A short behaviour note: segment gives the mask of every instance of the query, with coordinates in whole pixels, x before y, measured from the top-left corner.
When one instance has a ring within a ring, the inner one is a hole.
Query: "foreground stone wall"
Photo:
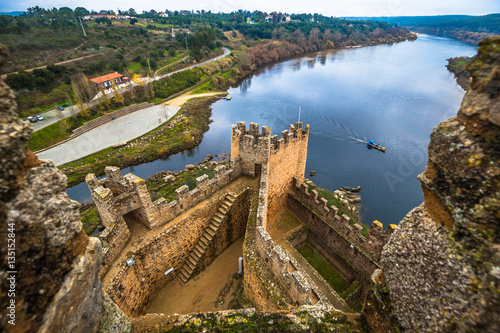
[[[0,82],[0,182],[0,305],[0,332],[58,332],[62,331],[83,332],[96,332],[99,324],[102,299],[101,283],[98,278],[98,271],[102,255],[99,240],[87,237],[82,229],[77,202],[70,200],[66,194],[67,178],[54,165],[51,161],[41,161],[26,148],[32,129],[27,122],[18,118],[14,93],[1,80]],[[7,57],[7,49],[0,43],[0,69]]]
[[[405,330],[423,332],[495,332],[500,331],[500,318],[497,313],[500,306],[500,167],[500,36],[479,42],[478,54],[468,68],[472,76],[471,89],[466,93],[457,116],[444,121],[433,130],[428,150],[429,160],[425,172],[419,176],[424,194],[424,203],[410,212],[404,219],[385,247],[382,256],[383,275],[386,281],[386,287],[379,287],[380,295],[387,289],[398,322]]]

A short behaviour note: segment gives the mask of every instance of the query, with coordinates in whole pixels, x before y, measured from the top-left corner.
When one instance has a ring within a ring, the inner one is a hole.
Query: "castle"
[[[471,85],[456,116],[440,123],[431,134],[428,166],[419,178],[424,194],[424,202],[408,213],[398,226],[384,231],[378,222],[373,223],[365,238],[358,225],[318,196],[303,179],[309,129],[298,122],[278,137],[271,136],[269,128],[240,123],[232,128],[231,165],[219,167],[212,178],[199,177],[195,189],[178,188],[175,201],[152,200],[141,179],[132,175],[122,176],[117,168],[107,168],[107,178],[99,180],[90,174],[87,180],[106,227],[100,239],[84,234],[78,212],[78,204],[66,196],[67,178],[49,161],[41,161],[26,147],[32,130],[29,124],[19,119],[14,93],[0,81],[0,204],[0,233],[4,246],[0,247],[0,330],[7,332],[72,332],[263,331],[442,332],[496,332],[500,330],[498,311],[500,305],[499,198],[500,92],[500,36],[480,41],[477,55],[469,66]],[[256,308],[177,315],[141,314],[152,295],[172,278],[166,274],[172,268],[184,282],[205,267],[232,242],[243,235],[244,289]],[[361,286],[345,298],[338,298],[322,286],[318,277],[294,256],[292,247],[306,239],[331,258],[334,266],[342,262],[343,273],[358,281]],[[118,263],[119,267],[105,292],[100,277],[110,273],[110,269],[131,233],[123,219],[130,217],[159,232],[153,238],[144,240],[132,252],[133,265]],[[301,220],[301,226],[276,238],[276,217],[284,206]],[[206,199],[204,206],[172,225],[167,220]],[[228,187],[242,177],[258,177],[259,186]],[[365,299],[360,315],[350,312],[351,299]],[[0,44],[0,66],[9,52]]]
[[[206,175],[196,178],[196,187],[190,191],[186,184],[176,190],[176,199],[168,203],[163,197],[153,201],[143,180],[133,174],[122,175],[119,168],[106,167],[106,177],[100,180],[90,173],[86,180],[106,229],[101,234],[104,256],[100,272],[101,279],[107,273],[131,235],[123,216],[128,214],[149,228],[154,229],[164,225],[203,200],[210,199],[210,203],[182,222],[176,224],[147,242],[142,242],[132,256],[134,266],[123,264],[106,291],[117,305],[128,315],[135,317],[142,314],[152,295],[173,279],[164,277],[164,272],[169,270],[185,281],[205,267],[233,242],[244,234],[244,281],[245,293],[259,310],[270,311],[305,305],[318,305],[329,309],[337,308],[352,311],[343,299],[330,288],[321,290],[288,250],[273,240],[268,231],[268,221],[275,220],[279,211],[284,207],[302,221],[303,225],[291,233],[288,241],[296,245],[307,241],[316,245],[324,254],[332,259],[350,281],[359,281],[363,287],[355,290],[350,300],[362,300],[369,286],[371,274],[379,268],[381,251],[396,226],[391,226],[388,231],[383,231],[380,222],[374,222],[366,238],[362,234],[360,225],[354,222],[351,227],[349,216],[339,214],[339,208],[327,205],[327,199],[318,200],[317,190],[310,191],[304,183],[309,127],[299,122],[282,131],[280,137],[271,134],[271,128],[252,123],[247,128],[245,122],[240,122],[231,128],[231,162],[229,168],[223,165],[216,166],[212,180]],[[247,189],[225,193],[216,198],[211,197],[229,183],[242,175],[259,178],[258,192]],[[277,293],[282,296],[278,298],[270,296]]]

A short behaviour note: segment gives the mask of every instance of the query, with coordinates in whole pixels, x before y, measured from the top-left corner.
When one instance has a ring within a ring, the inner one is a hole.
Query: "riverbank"
[[[468,70],[467,71],[467,67],[472,61],[473,57],[456,57],[447,59],[448,63],[446,67],[449,71],[453,73],[457,83],[463,90],[467,91],[469,87],[470,74]]]
[[[88,173],[93,173],[99,176],[104,174],[104,168],[109,165],[117,166],[123,168],[152,161],[158,158],[165,158],[172,154],[196,147],[203,140],[203,135],[209,128],[211,112],[211,104],[221,98],[221,96],[210,96],[206,97],[193,99],[184,104],[175,117],[171,118],[166,124],[138,138],[131,141],[124,146],[119,148],[111,147],[76,161],[65,164],[59,167],[68,178],[68,186],[73,186],[83,181]]]

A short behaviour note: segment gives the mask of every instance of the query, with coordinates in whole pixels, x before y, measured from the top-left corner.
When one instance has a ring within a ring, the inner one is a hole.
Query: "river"
[[[419,35],[417,41],[340,50],[324,51],[299,57],[264,67],[229,91],[232,101],[219,100],[213,104],[212,123],[201,144],[193,150],[177,154],[165,160],[158,160],[122,170],[124,174],[131,172],[143,178],[163,170],[180,171],[188,164],[196,164],[204,159],[206,154],[230,154],[230,125],[240,121],[253,122],[272,127],[272,134],[277,134],[298,120],[300,107],[300,120],[311,126],[306,169],[306,177],[312,169],[318,173],[309,178],[319,186],[333,191],[343,186],[362,186],[362,221],[369,226],[373,220],[381,221],[386,229],[389,224],[398,224],[405,214],[424,200],[416,175],[424,171],[427,161],[427,149],[432,129],[440,122],[456,114],[465,93],[456,83],[453,76],[445,67],[447,58],[459,56],[473,56],[476,52],[475,46],[437,36]],[[87,185],[83,183],[67,190],[70,197],[81,202],[89,201],[91,197]],[[365,144],[359,141],[372,140],[387,148],[386,153],[367,149]]]

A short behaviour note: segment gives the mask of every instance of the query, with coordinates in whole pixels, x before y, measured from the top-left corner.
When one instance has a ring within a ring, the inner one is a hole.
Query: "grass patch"
[[[175,191],[176,190],[184,185],[188,186],[190,191],[196,187],[196,178],[206,174],[211,180],[214,176],[214,172],[215,166],[211,166],[206,169],[195,168],[194,170],[182,171],[176,176],[176,180],[170,183],[165,184],[163,180],[154,181],[146,180],[146,185],[150,193],[152,193],[152,197],[160,198],[161,197],[165,198],[169,202],[177,199]]]
[[[319,253],[317,253],[308,243],[304,243],[297,248],[298,252],[313,266],[316,270],[332,287],[336,292],[340,293],[347,285],[347,281],[324,260]]]
[[[85,231],[87,235],[91,235],[99,224],[102,222],[98,212],[97,208],[93,203],[90,207],[80,212],[80,218],[82,222],[82,226]]]
[[[130,62],[131,63],[127,66],[127,70],[128,68],[129,72],[136,73],[140,72],[141,68],[142,70],[142,65],[138,62]]]
[[[344,290],[340,295],[344,300],[352,294],[358,291],[362,286],[360,282],[356,279],[349,285],[349,287]]]
[[[33,133],[29,142],[28,141],[28,146],[31,151],[35,152],[41,149],[45,148],[69,138],[70,134],[62,128],[58,121],[57,122],[41,129]]]

